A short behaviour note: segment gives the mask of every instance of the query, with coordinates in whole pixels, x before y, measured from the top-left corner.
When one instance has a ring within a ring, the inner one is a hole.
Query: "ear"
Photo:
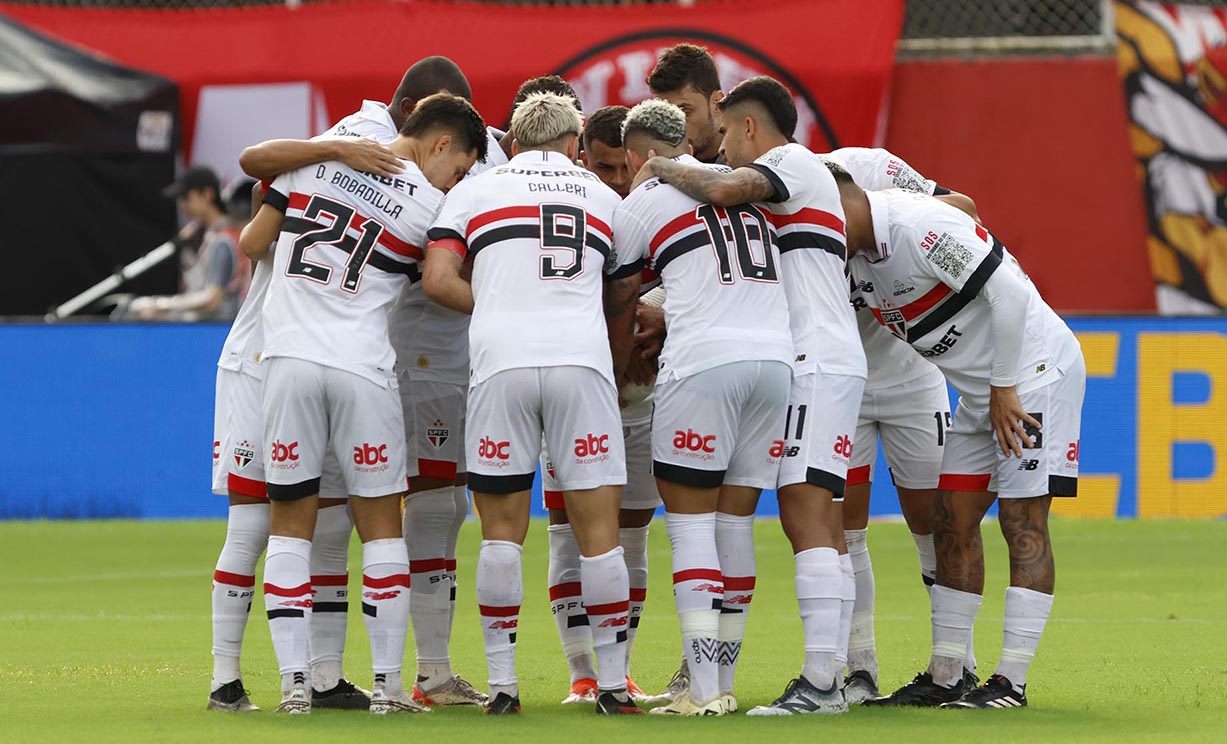
[[[726,96],[722,90],[716,90],[709,97],[709,104],[713,111],[716,111],[716,104]]]
[[[579,160],[579,139],[578,134],[570,138],[566,147],[566,155],[573,162]]]
[[[625,159],[628,170],[633,177],[639,172],[646,160],[633,150],[627,149],[625,152]]]
[[[402,121],[410,116],[416,106],[417,101],[406,97],[401,100],[400,105],[400,109],[402,117]]]
[[[511,144],[511,153],[513,157],[519,154],[519,148],[518,141],[513,138]]]
[[[587,151],[585,150],[580,152],[580,158],[585,168],[590,168],[590,166],[587,155]]]
[[[743,127],[746,135],[746,139],[750,140],[754,139],[755,136],[759,127],[757,121],[751,117],[745,117],[743,121]]]
[[[692,144],[688,141],[687,144],[686,149],[686,153],[692,156],[694,155],[694,149]]]
[[[436,153],[441,154],[451,149],[453,144],[453,135],[449,133],[441,136],[437,139],[433,149]]]

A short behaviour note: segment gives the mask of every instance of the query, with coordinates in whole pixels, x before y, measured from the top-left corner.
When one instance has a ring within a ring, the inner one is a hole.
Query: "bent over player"
[[[629,598],[627,570],[618,541],[618,508],[626,475],[614,371],[626,365],[641,262],[624,263],[612,250],[609,224],[619,197],[594,175],[575,164],[583,118],[568,98],[550,93],[530,94],[512,113],[513,157],[510,162],[464,182],[449,195],[431,229],[423,287],[432,301],[473,315],[470,327],[471,385],[468,399],[465,445],[470,485],[481,520],[483,538],[477,571],[477,592],[490,676],[489,714],[513,714],[520,710],[515,663],[515,644],[522,593],[521,551],[528,527],[532,484],[543,433],[581,553],[580,581],[598,662],[598,714],[642,713],[627,695],[625,646]],[[473,258],[472,285],[460,276],[464,259]],[[611,326],[602,313],[602,278],[611,279],[605,286]],[[611,340],[618,359],[611,358]]]
[[[264,357],[268,362],[263,399],[265,465],[270,501],[270,536],[265,571],[265,602],[282,678],[283,699],[278,711],[309,714],[308,624],[313,606],[309,561],[325,450],[330,442],[338,459],[363,549],[363,610],[371,645],[375,681],[369,710],[378,714],[421,711],[402,686],[401,670],[409,607],[409,563],[401,532],[400,503],[406,481],[403,424],[393,370],[394,354],[387,336],[387,311],[407,280],[417,277],[427,225],[445,190],[453,186],[486,150],[484,123],[466,100],[443,93],[421,101],[388,148],[402,158],[403,172],[397,177],[377,178],[332,161],[283,174],[274,181],[257,216],[243,233],[243,251],[259,259],[277,236],[274,270],[264,311]]]
[[[1052,606],[1055,569],[1047,521],[1052,496],[1076,496],[1080,419],[1085,386],[1085,366],[1076,337],[1044,302],[1019,265],[994,236],[961,211],[930,197],[898,191],[864,192],[842,168],[832,165],[847,214],[852,277],[873,286],[861,292],[878,321],[939,367],[961,396],[945,446],[933,527],[937,557],[936,583],[931,592],[933,653],[928,670],[891,695],[868,704],[988,708],[1025,707],[1027,673]],[[996,671],[981,688],[968,686],[963,669],[967,643],[983,594],[984,568],[980,521],[995,500],[999,505],[999,522],[1010,556],[1010,587],[1006,590],[1003,653]],[[895,286],[914,289],[900,300],[885,292]]]
[[[720,208],[699,202],[657,178],[642,183],[614,213],[614,233],[618,251],[643,256],[660,275],[666,292],[664,308],[669,331],[660,359],[652,434],[653,469],[666,507],[666,526],[672,546],[674,590],[690,677],[689,693],[652,713],[683,715],[722,715],[737,710],[732,684],[754,585],[753,545],[720,539],[734,533],[717,528],[721,522],[750,525],[762,489],[775,486],[784,448],[778,434],[783,426],[791,382],[792,339],[773,230],[764,209],[749,203]],[[623,132],[628,162],[637,172],[651,151],[681,163],[697,165],[686,140],[685,115],[678,107],[658,99],[639,103],[628,115]]]
[[[780,520],[794,551],[797,595],[805,635],[805,661],[801,673],[774,703],[751,710],[750,715],[789,715],[803,713],[843,713],[847,707],[838,683],[846,658],[855,587],[850,561],[841,561],[837,548],[843,545],[842,529],[831,501],[842,498],[866,369],[844,273],[845,254],[842,210],[836,185],[818,156],[790,140],[798,119],[791,95],[781,83],[769,77],[754,77],[738,85],[717,104],[723,114],[724,134],[722,149],[734,171],[723,173],[657,157],[648,161],[645,168],[693,198],[723,207],[749,202],[766,202],[779,233],[780,271],[788,303],[795,358],[791,400],[783,431],[783,458],[779,480]]]

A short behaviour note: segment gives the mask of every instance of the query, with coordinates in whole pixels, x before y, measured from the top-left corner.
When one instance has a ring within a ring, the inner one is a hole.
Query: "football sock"
[[[310,563],[311,543],[306,540],[281,536],[269,536],[264,575],[264,592],[266,612],[269,620],[270,633],[282,680],[283,695],[288,693],[299,679],[304,680],[309,668],[309,626],[313,601],[310,579]]]
[[[626,647],[628,676],[633,645],[646,599],[648,576],[648,555],[647,551],[649,526],[635,528],[623,528],[619,530],[619,539],[623,550],[628,573],[630,592],[630,605]]]
[[[795,584],[804,632],[805,658],[802,674],[811,684],[821,690],[831,689],[837,682],[841,669],[836,659],[839,638],[843,580],[838,554],[834,548],[813,548],[795,554]]]
[[[488,668],[490,692],[492,698],[501,693],[518,696],[518,687],[515,669],[515,648],[518,619],[523,593],[521,560],[522,546],[512,542],[483,540],[480,549],[476,578],[476,590]]]
[[[453,486],[411,494],[406,500],[404,515],[404,533],[410,562],[411,586],[410,614],[416,649],[418,680],[423,689],[432,689],[451,678],[449,651],[451,608],[451,581],[446,559],[447,545],[455,511]]]
[[[931,613],[933,648],[931,661],[928,670],[936,684],[946,687],[954,685],[962,678],[968,640],[982,599],[981,595],[964,592],[940,585],[934,585],[931,589]]]
[[[580,568],[583,600],[589,619],[597,665],[598,688],[603,691],[626,689],[627,668],[625,644],[628,636],[629,586],[623,548],[619,546],[598,556],[580,556]]]
[[[362,609],[371,648],[372,670],[376,675],[386,675],[384,688],[398,693],[403,690],[401,675],[411,602],[411,583],[408,554],[402,538],[388,538],[369,541],[363,544],[363,576]]]
[[[715,513],[697,514],[678,514],[666,512],[665,519],[672,550],[673,583],[675,599],[681,627],[683,652],[689,666],[691,699],[704,704],[720,695],[719,641],[720,609],[723,594],[723,583],[716,540],[716,517]]]
[[[313,690],[324,691],[334,688],[342,676],[342,662],[346,638],[348,602],[348,550],[353,524],[346,505],[337,505],[318,510],[311,554],[311,581],[314,594],[312,615],[310,625],[311,675]]]
[[[850,556],[846,554],[840,554],[839,559],[841,575],[841,595],[840,628],[837,644],[836,663],[841,674],[848,663],[848,649],[856,596],[856,588],[855,577]]]
[[[867,530],[845,530],[844,534],[855,577],[855,599],[848,650],[848,666],[851,671],[864,670],[876,681],[879,673],[876,651],[874,620],[875,584],[872,563],[867,545]]]
[[[739,516],[716,512],[716,541],[725,593],[719,618],[719,661],[720,665],[719,684],[721,693],[733,693],[734,680],[756,582],[756,567],[753,536],[753,515]]]
[[[450,577],[449,597],[450,601],[449,616],[449,640],[451,635],[451,629],[454,625],[457,591],[457,546],[459,534],[468,516],[469,508],[469,502],[467,485],[453,486],[453,499],[454,503],[453,520],[448,536],[445,553],[446,567]]]
[[[910,533],[916,545],[923,583],[927,590],[934,585],[936,576],[936,554],[933,534],[922,535]]]
[[[995,673],[1007,678],[1019,693],[1025,687],[1028,669],[1033,659],[1053,604],[1054,596],[1024,588],[1011,586],[1006,589],[1004,624],[1004,638],[1002,655]]]
[[[580,558],[579,548],[570,524],[548,526],[550,554],[548,568],[549,593],[552,612],[558,631],[564,655],[568,664],[572,685],[580,679],[596,679],[596,671],[593,664],[593,639],[582,597]]]
[[[268,504],[244,504],[229,506],[226,538],[216,565],[212,587],[212,625],[213,629],[212,652],[214,664],[210,690],[215,690],[227,683],[240,678],[240,658],[242,642],[254,592],[255,568],[268,540],[269,508]]]

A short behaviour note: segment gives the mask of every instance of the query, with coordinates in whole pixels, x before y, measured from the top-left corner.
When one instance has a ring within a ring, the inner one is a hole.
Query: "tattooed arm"
[[[638,271],[628,276],[604,282],[604,309],[608,330],[616,381],[620,384],[625,373],[634,344],[634,330],[635,312],[638,302],[638,292],[641,282],[641,276]]]
[[[689,165],[661,157],[654,157],[647,161],[643,170],[660,178],[696,200],[718,206],[729,206],[750,202],[771,201],[776,195],[776,189],[766,175],[753,167],[741,167],[726,173],[702,166]]]

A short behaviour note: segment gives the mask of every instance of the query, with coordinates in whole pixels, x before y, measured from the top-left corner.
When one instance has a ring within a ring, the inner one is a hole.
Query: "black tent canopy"
[[[49,307],[69,299],[173,236],[176,227],[175,208],[160,190],[173,180],[179,139],[178,88],[174,82],[145,72],[126,68],[40,34],[0,15],[0,223],[0,250],[9,275],[0,294],[0,315],[42,315]],[[173,292],[177,284],[177,267],[170,261],[138,279],[132,288],[146,292]]]

